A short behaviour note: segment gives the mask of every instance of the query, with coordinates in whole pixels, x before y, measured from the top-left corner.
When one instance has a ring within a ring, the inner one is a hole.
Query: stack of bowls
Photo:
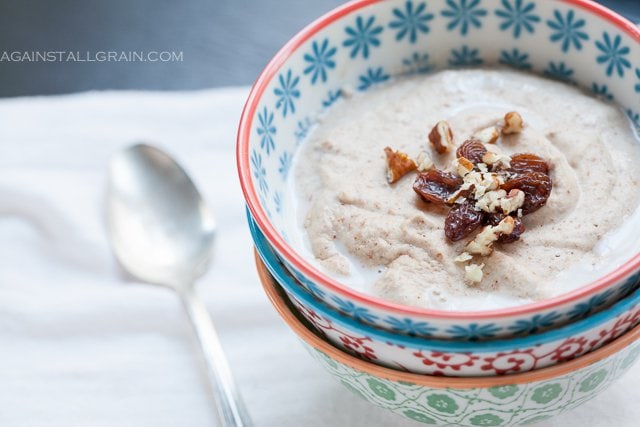
[[[536,303],[492,311],[456,312],[401,306],[355,290],[322,273],[292,245],[288,237],[302,232],[296,227],[294,207],[287,205],[288,175],[294,155],[320,113],[339,99],[344,87],[357,87],[363,91],[396,75],[448,67],[502,64],[541,73],[593,90],[616,101],[640,130],[640,31],[634,25],[601,6],[587,0],[477,0],[381,1],[363,0],[350,3],[327,14],[301,31],[269,63],[252,89],[240,122],[237,156],[241,182],[248,208],[249,222],[258,257],[257,264],[265,290],[284,320],[303,340],[314,356],[349,389],[375,404],[412,419],[438,425],[507,425],[536,422],[577,406],[597,394],[629,368],[640,352],[640,254],[630,253],[627,261],[609,274],[564,295]],[[406,26],[405,38],[399,33]]]

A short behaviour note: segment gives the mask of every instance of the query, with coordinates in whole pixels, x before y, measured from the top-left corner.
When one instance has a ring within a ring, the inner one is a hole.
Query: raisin
[[[475,202],[466,199],[462,204],[455,204],[449,212],[445,220],[445,234],[448,239],[452,241],[458,241],[470,235],[475,230],[482,225],[484,219],[484,215],[482,211],[476,211],[474,208]]]
[[[459,189],[463,182],[461,178],[453,174],[436,169],[432,169],[418,174],[413,185],[414,191],[422,197],[426,201],[439,204],[443,204],[452,197],[455,192]]]
[[[520,174],[530,172],[540,172],[548,175],[549,168],[547,162],[542,158],[534,154],[526,153],[519,153],[521,154],[516,154],[511,157],[510,166],[511,164],[510,171]]]
[[[522,208],[522,213],[525,215],[534,212],[545,205],[550,195],[552,188],[552,182],[549,176],[540,172],[533,171],[518,175],[514,178],[507,181],[500,187],[509,193],[512,189],[522,190],[525,194],[525,199]]]
[[[456,153],[457,158],[463,157],[471,161],[474,165],[482,162],[483,157],[487,150],[483,143],[476,139],[467,139],[457,150]]]
[[[516,216],[513,216],[514,220],[514,228],[511,234],[501,234],[497,241],[500,243],[512,243],[518,240],[522,234],[526,231],[524,224],[520,218]],[[505,217],[505,215],[501,213],[495,213],[486,216],[485,222],[490,225],[497,226]]]

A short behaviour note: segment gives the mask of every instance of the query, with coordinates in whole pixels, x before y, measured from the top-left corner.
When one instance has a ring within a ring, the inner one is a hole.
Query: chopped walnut
[[[417,169],[419,172],[423,172],[434,168],[435,166],[433,161],[429,155],[429,154],[423,151],[418,155],[417,162]]]
[[[512,166],[510,165],[511,157],[507,155],[488,151],[484,155],[482,159],[484,163],[490,166],[494,169],[508,169]]]
[[[417,165],[415,161],[411,159],[408,155],[402,152],[392,150],[389,146],[384,149],[387,159],[387,179],[390,184],[394,183],[408,173],[417,169]]]
[[[466,279],[470,282],[474,283],[478,283],[482,281],[483,277],[483,269],[486,264],[471,264],[466,266],[465,267],[465,273]]]
[[[501,207],[502,200],[507,196],[506,190],[497,190],[495,191],[489,191],[479,198],[475,205],[475,209],[491,213],[495,212],[497,208]]]
[[[483,196],[486,192],[496,190],[504,183],[504,179],[498,173],[484,172],[485,173],[473,171],[464,176],[463,180],[464,180],[461,190],[470,190],[473,186],[473,193],[476,199],[478,199]]]
[[[505,135],[519,133],[523,130],[523,120],[520,114],[516,112],[512,111],[505,114],[504,119],[505,124],[502,129],[502,134]]]
[[[459,176],[464,178],[468,173],[472,172],[474,168],[474,164],[470,161],[464,157],[460,157],[455,159],[453,163],[455,169]]]
[[[515,226],[515,222],[512,216],[507,216],[496,226],[489,225],[484,227],[480,233],[470,242],[466,246],[466,251],[472,254],[484,256],[489,256],[493,251],[493,245],[502,234],[508,234],[512,233]]]
[[[521,210],[519,209],[523,206],[525,198],[525,193],[518,189],[512,189],[506,196],[500,200],[500,207],[502,210],[503,214],[508,215],[513,212]]]
[[[439,121],[432,129],[429,135],[429,140],[433,145],[435,149],[439,154],[443,154],[448,152],[451,148],[453,143],[453,134],[449,124],[445,121]]]
[[[454,262],[461,263],[463,263],[472,259],[474,258],[467,252],[464,252],[462,253],[454,259]]]
[[[498,129],[494,126],[492,126],[481,130],[473,134],[473,138],[478,140],[484,144],[495,144],[499,136]]]

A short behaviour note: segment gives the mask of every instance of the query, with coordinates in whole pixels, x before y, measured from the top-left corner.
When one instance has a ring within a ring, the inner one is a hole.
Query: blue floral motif
[[[335,68],[336,64],[333,58],[337,51],[337,47],[329,47],[329,39],[326,37],[320,45],[315,40],[312,44],[312,52],[304,54],[304,60],[311,64],[303,70],[304,74],[311,74],[311,83],[315,84],[319,77],[325,83],[327,79],[327,72],[331,69]]]
[[[550,37],[551,42],[561,42],[562,50],[564,52],[568,52],[572,45],[578,50],[582,50],[582,41],[587,41],[589,38],[588,34],[581,30],[586,25],[586,21],[582,19],[575,20],[575,13],[572,9],[567,12],[566,17],[563,16],[559,10],[555,10],[554,13],[555,20],[548,20],[547,25],[554,31]]]
[[[606,32],[604,32],[602,40],[594,42],[602,54],[597,56],[596,60],[598,64],[606,65],[606,75],[611,77],[615,69],[619,77],[623,77],[625,72],[625,68],[631,68],[631,64],[626,57],[630,52],[630,48],[627,46],[621,46],[622,40],[621,35],[617,35],[613,38]]]
[[[606,84],[598,85],[598,84],[594,82],[592,86],[592,90],[597,96],[601,97],[610,101],[614,99],[614,95],[610,93]]]
[[[454,326],[446,331],[454,339],[462,339],[470,341],[476,341],[484,339],[494,338],[497,332],[499,332],[502,328],[493,323],[482,325],[475,323],[471,323],[468,327],[462,326]]]
[[[335,103],[336,101],[342,97],[342,91],[340,89],[333,91],[329,91],[326,98],[322,102],[322,106],[326,108],[329,107]]]
[[[446,28],[451,31],[459,26],[462,35],[466,36],[470,28],[481,28],[481,18],[487,15],[487,10],[479,7],[481,0],[458,0],[458,2],[451,0],[445,0],[449,8],[441,12],[442,16],[451,19]]]
[[[569,320],[575,320],[583,318],[596,312],[606,304],[613,293],[613,290],[609,290],[601,294],[596,295],[590,298],[587,302],[581,303],[575,306],[572,310],[568,312],[568,316]]]
[[[312,282],[308,281],[306,281],[302,283],[304,284],[304,285],[310,293],[318,299],[322,300],[324,297],[325,293],[322,289]]]
[[[563,61],[558,62],[560,63],[550,62],[548,68],[544,72],[545,75],[551,78],[562,81],[568,82],[572,81],[571,77],[573,76],[574,70],[567,67]]]
[[[279,192],[275,192],[273,199],[276,212],[279,214],[281,213],[282,209],[282,204],[283,202]]]
[[[627,114],[634,126],[637,134],[640,135],[640,114],[628,108],[627,113]]]
[[[450,66],[461,67],[465,67],[478,66],[483,64],[483,60],[479,56],[479,49],[470,49],[468,46],[464,45],[460,50],[452,49],[450,58],[448,62]]]
[[[364,59],[369,58],[370,47],[378,47],[381,43],[378,37],[383,30],[383,26],[374,26],[375,16],[371,16],[365,23],[361,16],[356,17],[356,23],[355,27],[347,27],[345,30],[349,36],[343,43],[343,47],[351,47],[350,57],[354,58],[361,52]]]
[[[390,325],[391,329],[397,332],[412,336],[431,337],[438,328],[431,326],[426,322],[415,322],[409,318],[400,319],[389,316],[383,321]]]
[[[334,295],[330,298],[338,305],[338,309],[345,314],[353,318],[358,321],[361,321],[367,323],[374,323],[379,317],[369,312],[367,308],[357,306],[350,301],[345,301]]]
[[[275,149],[275,143],[273,137],[276,133],[276,128],[273,124],[274,116],[273,112],[268,112],[267,108],[265,107],[262,112],[258,115],[259,125],[257,132],[260,137],[260,147],[265,150],[267,155],[269,155],[271,151]]]
[[[284,152],[279,158],[279,162],[280,166],[279,165],[278,171],[280,174],[284,182],[286,180],[292,163],[292,157],[288,152]]]
[[[283,117],[286,117],[288,112],[295,113],[295,107],[294,98],[300,98],[300,91],[295,87],[299,84],[300,77],[293,77],[292,71],[290,68],[285,75],[281,74],[279,76],[279,82],[280,86],[273,91],[279,97],[276,105],[276,109],[282,108]]]
[[[381,66],[376,69],[368,68],[367,73],[359,77],[360,83],[357,90],[363,91],[368,89],[372,86],[386,81],[390,78],[390,75],[386,74]]]
[[[294,132],[297,144],[301,143],[308,134],[313,124],[313,122],[307,117],[302,120],[298,121],[296,130]]]
[[[635,90],[636,92],[640,92],[640,68],[636,68],[635,72],[637,77],[639,81],[635,86]]]
[[[425,53],[424,54],[420,54],[416,52],[409,58],[402,59],[402,63],[405,68],[405,74],[427,73],[433,70],[434,66],[429,62],[429,54]]]
[[[504,21],[500,25],[500,30],[505,31],[513,27],[513,35],[516,39],[520,37],[523,29],[530,33],[534,33],[534,25],[542,20],[540,17],[533,13],[536,5],[532,2],[530,3],[526,3],[522,0],[514,0],[513,3],[508,0],[502,0],[503,9],[496,9],[495,14]]]
[[[420,32],[426,34],[430,30],[427,23],[434,18],[434,15],[426,12],[426,3],[422,2],[415,8],[413,1],[409,0],[405,4],[405,11],[398,8],[392,9],[395,16],[395,20],[389,23],[389,27],[397,31],[395,39],[400,42],[407,35],[410,43],[415,43]]]
[[[502,51],[499,62],[514,68],[523,70],[532,68],[532,65],[528,61],[529,55],[526,53],[518,51],[520,50],[516,48],[510,52],[506,51]]]
[[[516,335],[533,334],[545,330],[553,326],[558,319],[562,317],[561,315],[556,312],[552,312],[544,315],[538,314],[528,320],[517,320],[515,324],[507,328]]]
[[[619,294],[617,294],[621,297],[627,296],[629,294],[634,290],[640,285],[640,273],[633,275],[627,279],[627,281],[620,287]]]
[[[262,162],[262,155],[258,154],[256,150],[252,150],[251,161],[253,168],[253,175],[256,180],[258,180],[260,191],[265,194],[268,192],[268,184],[266,180],[266,170]],[[266,204],[262,203],[263,207]]]

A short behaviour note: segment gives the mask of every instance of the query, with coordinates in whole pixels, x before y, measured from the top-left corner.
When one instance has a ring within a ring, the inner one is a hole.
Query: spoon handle
[[[197,337],[206,362],[210,379],[214,392],[214,396],[221,421],[225,427],[248,427],[252,425],[249,415],[238,392],[227,361],[220,343],[211,318],[205,306],[196,295],[192,287],[187,287],[184,291],[179,292]]]

